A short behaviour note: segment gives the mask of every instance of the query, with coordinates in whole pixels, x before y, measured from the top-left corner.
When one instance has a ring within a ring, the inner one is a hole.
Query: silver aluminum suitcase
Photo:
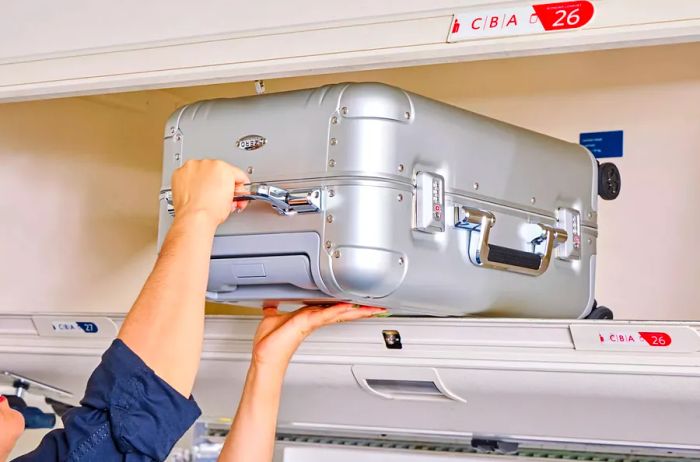
[[[207,298],[219,302],[258,306],[264,301],[297,304],[341,299],[392,308],[394,313],[448,316],[472,315],[517,317],[580,318],[592,310],[596,252],[598,171],[596,161],[584,147],[523,129],[382,84],[350,83],[276,94],[199,102],[179,109],[170,117],[165,130],[159,245],[173,219],[170,185],[171,173],[189,159],[214,158],[225,160],[247,171],[251,179],[251,204],[244,213],[231,216],[217,231],[213,246]]]

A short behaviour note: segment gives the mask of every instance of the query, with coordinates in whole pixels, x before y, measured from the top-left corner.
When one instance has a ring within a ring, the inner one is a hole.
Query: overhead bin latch
[[[473,437],[471,441],[471,445],[478,453],[487,453],[506,454],[510,455],[517,454],[520,445],[516,442],[506,441],[490,438]]]
[[[383,330],[382,333],[386,347],[389,349],[402,349],[402,344],[400,332],[396,330]]]

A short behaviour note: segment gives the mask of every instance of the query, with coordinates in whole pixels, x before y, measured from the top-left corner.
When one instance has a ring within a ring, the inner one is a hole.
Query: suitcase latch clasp
[[[234,201],[257,200],[267,202],[281,215],[290,216],[300,213],[313,213],[321,211],[321,193],[320,189],[287,190],[282,188],[264,184],[250,185],[250,193],[244,194],[234,197]]]
[[[291,216],[300,213],[312,213],[321,211],[321,189],[286,190],[282,188],[263,184],[250,185],[250,192],[234,197],[233,201],[252,201],[254,200],[268,202],[280,215]],[[165,201],[168,213],[173,217],[175,213],[171,189],[160,191],[160,200]]]

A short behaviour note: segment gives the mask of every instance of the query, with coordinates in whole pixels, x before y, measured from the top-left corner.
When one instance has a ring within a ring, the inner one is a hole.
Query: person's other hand
[[[245,184],[249,183],[249,178],[239,169],[221,160],[190,160],[174,172],[172,179],[172,187],[173,201],[176,217],[203,214],[217,226],[225,221],[232,211],[243,210],[248,203],[241,201],[232,201],[235,194],[245,191]]]
[[[14,447],[17,440],[23,432],[25,426],[24,419],[21,413],[9,407],[9,404],[5,396],[0,395],[0,461],[5,461]]]
[[[275,307],[263,308],[264,317],[258,328],[254,339],[253,354],[253,363],[258,366],[270,366],[283,370],[298,347],[307,336],[320,327],[331,324],[367,318],[377,314],[387,312],[384,308],[361,306],[344,303],[328,307],[308,306],[290,313],[279,313]]]

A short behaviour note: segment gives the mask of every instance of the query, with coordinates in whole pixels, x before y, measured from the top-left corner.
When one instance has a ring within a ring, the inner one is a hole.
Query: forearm
[[[211,248],[216,225],[209,217],[202,213],[194,213],[176,218],[171,226],[153,270],[122,326],[119,336],[136,354],[164,380],[183,395],[190,396],[200,359],[204,325],[204,305]]]
[[[276,308],[268,307],[263,310],[263,319],[257,329],[254,340],[253,357],[237,412],[219,458],[219,462],[271,462],[274,451],[276,426],[283,380],[289,361],[300,344],[311,332],[322,326],[365,318],[385,312],[384,308],[360,307],[349,304],[338,304],[327,308],[317,307],[306,307],[291,313],[279,313]]]
[[[274,450],[277,416],[279,407],[282,385],[285,371],[282,367],[258,366],[253,363],[249,369],[239,407],[219,458],[219,462],[271,462]]]

